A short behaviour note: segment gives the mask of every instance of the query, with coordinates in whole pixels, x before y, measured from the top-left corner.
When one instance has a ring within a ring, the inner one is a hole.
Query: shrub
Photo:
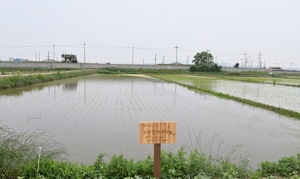
[[[297,154],[298,157],[293,157],[295,156],[289,157],[284,157],[280,159],[276,162],[272,162],[266,161],[262,162],[259,166],[262,167],[256,171],[256,174],[264,177],[273,175],[274,176],[288,177],[291,176],[298,174],[299,174],[300,168],[300,158],[299,160],[300,154]]]
[[[221,72],[221,68],[223,68],[212,62],[208,63],[210,64],[193,65],[190,67],[189,71],[192,72]]]

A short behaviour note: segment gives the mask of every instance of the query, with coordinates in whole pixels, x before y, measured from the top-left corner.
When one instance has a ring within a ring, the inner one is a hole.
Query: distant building
[[[29,59],[23,59],[17,58],[13,60],[15,61],[13,62],[22,62],[29,61]]]
[[[9,58],[9,61],[14,62],[22,62],[29,61],[29,59],[15,58],[11,58],[13,57]]]

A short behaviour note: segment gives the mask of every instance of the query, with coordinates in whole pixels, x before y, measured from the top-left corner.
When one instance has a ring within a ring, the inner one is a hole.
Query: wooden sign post
[[[161,143],[175,143],[176,141],[176,122],[174,121],[165,121],[163,122],[140,122],[139,125],[139,143],[142,144],[154,144],[154,177],[156,178],[160,178],[160,161]]]

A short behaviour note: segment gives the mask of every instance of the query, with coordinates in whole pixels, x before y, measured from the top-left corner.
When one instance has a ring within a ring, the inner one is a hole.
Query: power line
[[[85,47],[86,45],[84,41],[84,63],[86,63],[86,54]]]
[[[132,47],[132,66],[134,62],[134,47]]]

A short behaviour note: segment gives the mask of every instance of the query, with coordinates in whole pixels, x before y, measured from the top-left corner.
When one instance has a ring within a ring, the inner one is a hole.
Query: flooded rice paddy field
[[[225,79],[242,80],[240,81],[250,82],[252,81],[266,83],[274,84],[289,85],[295,86],[300,85],[300,76],[293,76],[281,77],[277,78],[279,77],[240,77],[234,76],[236,77],[228,77]],[[278,74],[277,74],[277,75],[281,76]]]
[[[173,144],[162,144],[162,148],[168,151],[176,151],[180,146],[185,146],[189,149],[195,148],[213,155],[225,156],[229,153],[235,154],[237,159],[241,156],[249,159],[254,166],[264,160],[275,161],[282,157],[295,155],[299,152],[300,134],[300,121],[276,114],[272,112],[242,104],[234,101],[221,99],[203,93],[192,91],[178,85],[151,78],[142,78],[120,75],[94,75],[90,76],[75,78],[36,85],[28,87],[2,91],[0,97],[0,125],[6,125],[18,132],[27,130],[32,131],[39,129],[45,129],[58,141],[62,143],[69,151],[69,158],[72,162],[76,162],[88,164],[93,163],[100,152],[105,152],[111,155],[116,154],[121,154],[134,159],[143,159],[148,155],[152,155],[153,144],[138,144],[138,124],[142,121],[177,121],[177,142]],[[253,93],[250,89],[246,89],[245,93]],[[235,147],[236,151],[232,151]]]
[[[254,101],[273,106],[295,111],[300,113],[300,88],[298,87],[268,84],[254,83],[250,83],[235,81],[221,79],[217,78],[198,76],[187,76],[189,75],[184,76],[168,75],[164,75],[159,77],[161,77],[178,82],[190,85],[192,85],[218,92]]]

